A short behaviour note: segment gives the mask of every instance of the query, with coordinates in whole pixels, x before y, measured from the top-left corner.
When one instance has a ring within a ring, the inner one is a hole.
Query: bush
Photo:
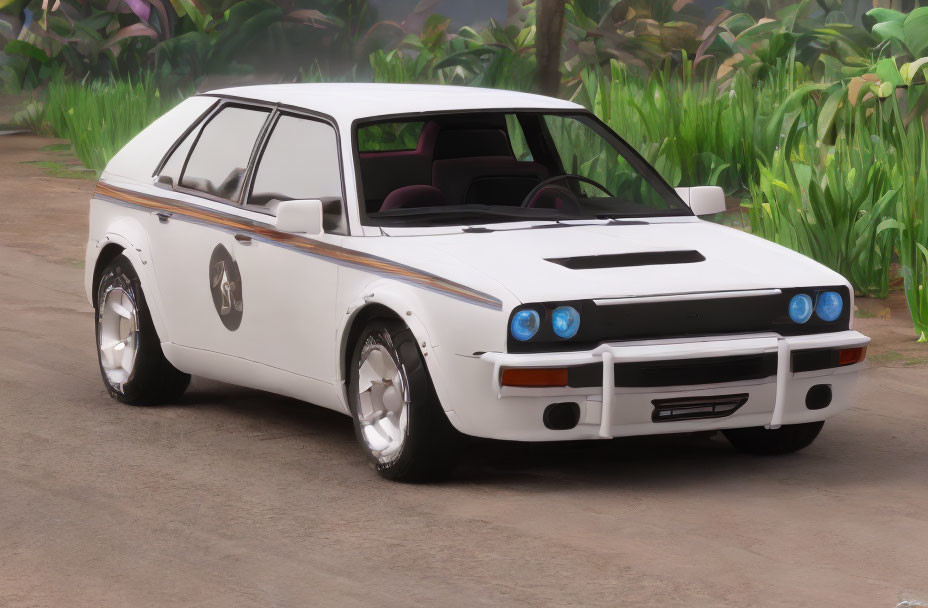
[[[76,155],[88,167],[100,173],[112,156],[140,131],[163,113],[170,109],[186,96],[182,91],[175,91],[163,96],[151,74],[144,74],[136,80],[116,80],[73,83],[59,78],[50,83],[45,99],[44,119],[58,137],[69,139]]]

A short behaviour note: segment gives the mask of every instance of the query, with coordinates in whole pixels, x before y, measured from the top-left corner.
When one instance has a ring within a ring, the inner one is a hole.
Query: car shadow
[[[718,433],[692,433],[567,442],[517,442],[468,438],[462,447],[458,467],[442,485],[525,486],[539,489],[584,486],[664,487],[727,484],[734,478],[746,483],[793,475],[801,476],[813,483],[834,487],[856,482],[856,464],[867,458],[867,445],[893,445],[892,437],[873,437],[878,430],[869,428],[867,444],[853,441],[838,429],[827,426],[815,444],[800,453],[778,456],[757,456],[738,452]],[[268,438],[299,437],[314,444],[312,450],[326,449],[336,458],[341,455],[360,463],[352,421],[343,414],[294,399],[250,389],[198,379],[176,407],[196,407],[202,414],[214,410],[240,421],[231,432],[265,433]],[[898,469],[895,474],[905,478],[906,473]]]

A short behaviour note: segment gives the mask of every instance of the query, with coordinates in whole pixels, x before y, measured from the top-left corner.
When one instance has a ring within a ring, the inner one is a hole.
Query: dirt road
[[[0,138],[0,606],[197,607],[260,606],[793,606],[892,607],[904,599],[928,601],[928,367],[922,365],[899,317],[859,319],[858,326],[880,338],[874,352],[906,352],[867,371],[850,411],[827,424],[818,442],[801,454],[771,459],[739,455],[720,439],[664,437],[561,446],[475,445],[455,479],[432,487],[381,482],[365,464],[346,417],[292,400],[196,379],[180,405],[136,409],[110,401],[100,380],[94,353],[91,312],[82,292],[82,250],[91,181],[47,177],[39,166],[19,163],[50,158],[35,138]]]

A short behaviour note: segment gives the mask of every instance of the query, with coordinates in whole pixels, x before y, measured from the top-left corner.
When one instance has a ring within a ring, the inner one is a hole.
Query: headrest
[[[386,211],[403,208],[415,208],[435,206],[439,206],[447,204],[444,194],[438,189],[429,185],[408,185],[394,190],[386,197],[380,207],[379,211]]]
[[[434,160],[483,156],[513,156],[507,135],[500,129],[456,129],[454,130],[443,130],[439,132],[435,146]]]

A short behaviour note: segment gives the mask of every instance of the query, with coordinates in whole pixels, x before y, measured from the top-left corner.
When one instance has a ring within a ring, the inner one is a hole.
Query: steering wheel
[[[570,188],[551,184],[559,181],[572,179],[592,185],[611,197],[615,197],[605,186],[590,178],[576,174],[562,174],[544,180],[538,184],[526,195],[521,204],[522,208],[553,208],[579,214],[583,211],[576,194]]]

